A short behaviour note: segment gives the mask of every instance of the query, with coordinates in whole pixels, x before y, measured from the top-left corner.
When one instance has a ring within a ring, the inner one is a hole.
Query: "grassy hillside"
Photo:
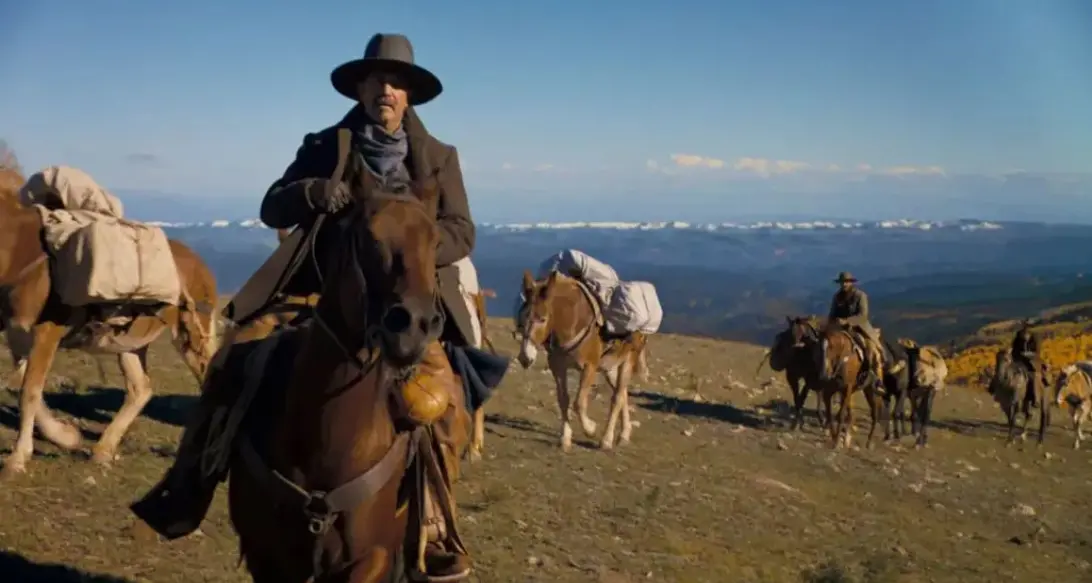
[[[1092,575],[1092,527],[1084,514],[1092,468],[1088,451],[1070,451],[1071,434],[1054,427],[1044,450],[1003,447],[997,407],[979,393],[955,390],[938,400],[931,447],[920,452],[901,446],[832,451],[813,427],[798,435],[786,432],[786,387],[767,368],[756,372],[762,349],[751,345],[663,334],[651,339],[651,380],[632,387],[633,443],[604,453],[576,428],[576,449],[566,456],[557,447],[559,420],[551,379],[540,363],[530,371],[514,368],[487,408],[486,460],[466,466],[457,489],[463,533],[474,555],[479,582],[634,583],[638,581],[800,583],[963,583],[969,581],[1077,581]],[[236,566],[238,548],[221,492],[200,534],[170,543],[159,541],[134,524],[125,507],[161,474],[173,454],[182,421],[195,400],[196,387],[166,343],[158,342],[149,361],[157,393],[122,445],[122,458],[110,469],[98,468],[83,458],[40,443],[28,475],[0,486],[0,581],[240,582],[249,580]],[[119,405],[121,380],[112,365],[101,381],[91,356],[62,352],[55,365],[46,401],[93,437]],[[9,448],[14,438],[16,397],[0,389],[0,447]],[[490,325],[501,350],[515,351],[508,320]],[[602,392],[592,401],[592,417],[602,424],[608,399]],[[1,352],[0,373],[8,371],[7,352]],[[868,419],[860,401],[856,418]]]
[[[1038,313],[1039,322],[1034,329],[1041,339],[1043,357],[1053,369],[1092,357],[1092,301],[1058,306]],[[982,371],[992,369],[997,350],[1009,346],[1020,320],[1004,320],[984,326],[975,333],[956,342],[952,348],[949,360],[949,370],[955,383],[974,383],[981,380]]]

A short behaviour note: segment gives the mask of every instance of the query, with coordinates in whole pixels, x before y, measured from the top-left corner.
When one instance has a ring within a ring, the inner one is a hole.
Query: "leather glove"
[[[351,192],[344,182],[339,182],[332,190],[328,188],[330,181],[326,179],[309,179],[304,186],[304,197],[310,207],[319,213],[334,214],[343,209],[352,202]]]

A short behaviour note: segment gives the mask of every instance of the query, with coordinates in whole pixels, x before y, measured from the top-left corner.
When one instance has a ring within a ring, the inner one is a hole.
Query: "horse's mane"
[[[18,205],[18,192],[25,182],[25,178],[17,170],[8,168],[0,168],[0,204],[7,205]]]

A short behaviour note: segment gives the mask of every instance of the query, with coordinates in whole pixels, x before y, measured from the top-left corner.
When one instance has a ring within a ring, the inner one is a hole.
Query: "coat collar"
[[[406,133],[410,152],[406,165],[414,179],[420,179],[432,175],[436,170],[430,152],[430,144],[434,141],[412,106],[407,108],[403,122],[403,126]],[[336,125],[336,127],[343,127],[355,130],[365,124],[372,123],[363,106],[357,103]]]

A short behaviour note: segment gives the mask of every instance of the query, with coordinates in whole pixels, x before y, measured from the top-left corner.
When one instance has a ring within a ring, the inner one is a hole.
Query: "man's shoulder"
[[[312,148],[321,148],[329,144],[335,143],[337,137],[337,133],[340,128],[338,125],[332,125],[317,131],[305,134],[302,140],[301,148],[309,149]]]
[[[448,161],[450,157],[456,153],[456,148],[452,145],[442,141],[431,134],[426,134],[424,138],[425,142],[425,149],[429,151],[430,155],[436,159],[442,161]]]

